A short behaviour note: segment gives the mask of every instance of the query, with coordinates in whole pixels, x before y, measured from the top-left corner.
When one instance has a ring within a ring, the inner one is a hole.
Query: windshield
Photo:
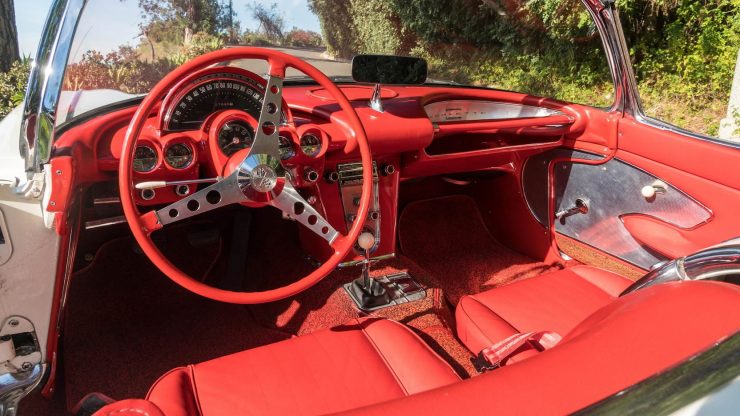
[[[306,60],[335,81],[351,81],[351,58],[358,53],[405,55],[425,58],[429,64],[429,81],[510,90],[602,107],[613,103],[613,86],[600,38],[586,9],[578,0],[535,0],[516,5],[511,2],[419,0],[410,1],[392,0],[286,0],[271,4],[236,0],[94,0],[87,3],[76,32],[67,67],[56,123],[62,123],[92,109],[145,94],[167,73],[192,58],[207,52],[235,45],[244,45],[274,48]],[[223,63],[246,69],[261,75],[267,71],[266,63],[246,60]],[[286,75],[289,80],[305,77],[300,73],[290,69]]]

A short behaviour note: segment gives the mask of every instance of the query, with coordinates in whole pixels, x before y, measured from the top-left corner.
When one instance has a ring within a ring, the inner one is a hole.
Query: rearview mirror
[[[423,84],[427,78],[427,61],[421,58],[386,55],[357,55],[353,58],[352,65],[352,76],[355,82],[392,85]]]

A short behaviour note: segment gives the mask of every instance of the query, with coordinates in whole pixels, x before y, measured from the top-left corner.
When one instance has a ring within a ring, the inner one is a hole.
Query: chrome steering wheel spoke
[[[274,199],[268,203],[272,206],[279,209],[288,216],[298,221],[320,237],[324,239],[331,245],[339,235],[339,232],[332,227],[330,223],[299,194],[288,181],[286,181],[281,193]]]
[[[279,130],[281,121],[282,107],[282,98],[283,78],[278,76],[270,75],[268,77],[260,115],[253,143],[244,162],[251,156],[263,154],[271,156],[280,160],[279,145]]]
[[[238,184],[238,170],[222,180],[169,205],[156,211],[156,215],[159,223],[163,226],[182,220],[228,205],[242,202],[248,199],[241,191]]]

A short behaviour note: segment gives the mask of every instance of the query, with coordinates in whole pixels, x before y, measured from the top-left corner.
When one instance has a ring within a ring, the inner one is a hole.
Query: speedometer
[[[264,86],[252,78],[238,74],[226,72],[219,72],[198,78],[189,84],[187,88],[168,111],[166,129],[171,131],[197,130],[209,115],[219,110],[236,109],[245,111],[258,120],[261,111],[264,92]]]

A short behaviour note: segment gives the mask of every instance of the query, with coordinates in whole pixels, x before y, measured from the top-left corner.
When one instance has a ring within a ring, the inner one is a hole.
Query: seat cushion
[[[457,331],[460,339],[472,352],[477,354],[481,350],[514,334],[533,331],[553,331],[563,336],[593,312],[611,302],[633,282],[616,274],[590,266],[576,266],[524,280],[477,294],[461,298],[456,310]],[[535,351],[529,350],[515,356],[512,361],[520,360],[532,355]]]
[[[147,398],[169,416],[198,414],[207,415],[235,414],[246,415],[279,414],[302,415],[332,413],[406,396],[459,381],[457,374],[413,332],[397,322],[379,319],[356,320],[349,324],[234,354],[198,364],[174,369],[160,378],[151,389]]]

